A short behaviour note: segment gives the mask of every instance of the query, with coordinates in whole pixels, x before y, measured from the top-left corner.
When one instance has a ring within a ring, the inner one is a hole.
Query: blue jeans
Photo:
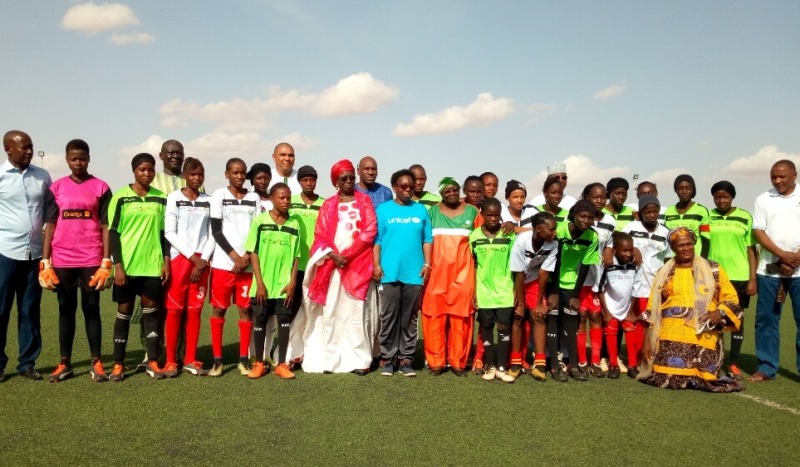
[[[18,317],[17,323],[19,352],[17,371],[21,373],[33,368],[40,353],[42,345],[40,329],[40,305],[42,290],[38,282],[38,260],[13,260],[0,254],[0,299],[2,299],[0,310],[0,371],[4,371],[9,359],[5,352],[8,328],[12,306],[16,297]]]
[[[780,332],[779,328],[781,313],[784,303],[776,303],[777,291],[782,281],[787,296],[791,298],[793,313],[796,324],[800,329],[800,278],[781,278],[764,276],[759,274],[757,278],[758,290],[755,322],[756,354],[759,363],[758,370],[770,377],[774,377],[779,367]],[[800,372],[800,331],[796,336],[796,367]]]

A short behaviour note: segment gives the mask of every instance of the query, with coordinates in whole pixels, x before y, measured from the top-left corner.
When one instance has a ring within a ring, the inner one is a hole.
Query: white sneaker
[[[608,362],[606,358],[602,358],[600,362],[600,366],[603,372],[606,373],[608,372]]]
[[[626,366],[623,362],[621,358],[618,358],[618,364],[621,373],[627,373],[628,371],[627,367]]]
[[[491,381],[495,379],[496,375],[496,370],[495,368],[490,366],[486,369],[484,374],[480,377],[484,380],[487,381]]]
[[[250,373],[251,370],[250,365],[240,361],[237,366],[237,368],[240,372],[241,375],[246,376]]]
[[[496,378],[506,383],[514,383],[515,379],[514,377],[506,373],[505,371],[502,367],[498,369],[497,370],[495,374]]]
[[[222,376],[223,372],[224,366],[222,362],[217,362],[215,361],[212,366],[212,368],[208,371],[207,375],[213,377],[217,377]]]

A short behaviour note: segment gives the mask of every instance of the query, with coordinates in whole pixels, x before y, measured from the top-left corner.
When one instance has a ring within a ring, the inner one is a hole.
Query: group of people
[[[24,131],[8,131],[2,140],[8,159],[0,173],[0,289],[0,381],[5,379],[5,342],[12,305],[16,298],[19,319],[19,375],[41,380],[34,364],[41,350],[40,303],[42,289],[54,290],[58,297],[60,362],[48,378],[52,383],[70,378],[79,293],[92,360],[90,375],[94,381],[123,381],[131,322],[139,321],[146,357],[139,367],[155,380],[184,374],[216,376],[223,375],[223,335],[227,308],[238,309],[239,355],[236,370],[254,380],[271,372],[290,380],[300,366],[306,372],[415,376],[421,365],[414,362],[421,326],[426,366],[430,374],[477,375],[510,383],[526,372],[539,381],[631,376],[654,386],[726,392],[743,389],[737,360],[741,352],[743,311],[757,291],[756,344],[759,366],[750,381],[772,380],[778,369],[778,324],[784,295],[791,295],[796,321],[800,322],[800,204],[795,194],[796,168],[790,160],[777,161],[770,170],[773,189],[758,197],[753,214],[733,204],[737,189],[727,180],[711,186],[715,209],[696,204],[696,184],[690,175],[678,175],[673,186],[678,202],[663,205],[656,185],[645,181],[636,186],[637,203],[627,204],[629,181],[618,177],[586,185],[577,200],[564,193],[568,180],[564,164],[550,165],[541,192],[531,193],[520,181],[508,180],[501,199],[499,178],[490,172],[468,177],[463,184],[448,176],[438,182],[436,193],[426,190],[427,174],[419,163],[391,174],[389,187],[378,183],[378,163],[367,155],[355,165],[345,158],[330,167],[330,180],[337,193],[325,200],[316,193],[318,172],[308,164],[296,170],[294,149],[287,142],[275,146],[272,166],[233,158],[225,163],[227,186],[206,194],[203,162],[185,155],[180,141],[165,141],[159,154],[164,170],[156,173],[156,158],[144,152],[131,158],[132,183],[116,191],[89,173],[90,151],[87,142],[75,139],[65,145],[69,175],[53,182],[45,170],[30,165],[34,144]],[[100,291],[112,287],[117,308],[113,336],[113,366],[108,374],[101,357]],[[213,361],[207,366],[197,359],[202,309],[207,299],[213,310],[209,321]],[[726,363],[721,331],[733,332]],[[623,335],[628,358],[618,355]]]

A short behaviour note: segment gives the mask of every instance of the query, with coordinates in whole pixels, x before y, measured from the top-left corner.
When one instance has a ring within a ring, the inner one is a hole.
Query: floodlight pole
[[[43,167],[43,159],[45,155],[45,152],[43,151],[38,151],[38,155],[40,158],[40,167]]]

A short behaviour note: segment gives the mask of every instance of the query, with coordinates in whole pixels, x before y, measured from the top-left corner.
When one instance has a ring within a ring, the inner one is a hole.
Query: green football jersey
[[[443,199],[439,195],[429,191],[428,190],[417,202],[423,205],[428,210],[433,206],[439,203]]]
[[[567,219],[569,214],[567,210],[559,207],[559,212],[555,215],[557,226],[565,225],[569,223]],[[548,212],[545,205],[541,205],[534,208],[540,212]]]
[[[109,229],[118,233],[120,237],[122,259],[114,259],[115,263],[120,260],[127,275],[137,277],[160,277],[162,268],[164,264],[164,253],[162,249],[162,241],[165,225],[166,195],[152,186],[144,197],[140,197],[129,185],[113,193],[108,211],[109,215]]]
[[[316,201],[309,205],[304,202],[301,194],[292,195],[289,213],[299,219],[300,223],[300,256],[298,262],[298,271],[305,271],[310,255],[310,249],[314,240],[314,233],[316,221],[321,207],[324,201],[322,197],[318,197]]]
[[[748,249],[756,243],[752,233],[752,217],[750,213],[740,208],[732,208],[727,215],[722,215],[714,208],[710,213],[709,230],[710,246],[708,259],[718,262],[726,271],[730,280],[735,281],[747,281],[750,277],[750,272],[748,256]]]
[[[708,209],[698,203],[694,203],[684,214],[679,214],[675,205],[669,206],[665,212],[664,225],[671,230],[681,226],[685,226],[693,231],[698,239],[695,245],[695,251],[698,256],[701,252],[702,248],[701,236],[708,239],[708,235],[709,213]]]
[[[501,231],[493,238],[489,238],[483,231],[481,226],[472,231],[469,237],[469,242],[476,266],[476,294],[478,307],[482,309],[505,308],[513,307],[514,301],[514,283],[510,269],[511,257],[511,252],[516,235],[512,232],[505,236]]]
[[[569,230],[569,223],[565,222],[557,225],[557,236],[559,243],[559,285],[561,289],[570,290],[574,290],[577,282],[579,270],[582,265],[595,265],[600,263],[600,259],[598,249],[598,236],[596,232],[590,228],[583,232],[577,239],[573,239]]]
[[[623,205],[623,206],[619,213],[616,214],[607,209],[605,206],[602,211],[615,219],[615,231],[621,231],[628,224],[634,220],[635,220],[634,211],[630,206]]]
[[[245,251],[257,253],[263,282],[267,290],[267,299],[284,299],[288,295],[282,290],[292,281],[292,271],[294,262],[300,255],[300,222],[296,216],[291,215],[283,225],[279,225],[271,218],[269,210],[257,216],[252,223],[245,245]],[[250,298],[256,297],[257,282],[254,276],[250,290]]]

